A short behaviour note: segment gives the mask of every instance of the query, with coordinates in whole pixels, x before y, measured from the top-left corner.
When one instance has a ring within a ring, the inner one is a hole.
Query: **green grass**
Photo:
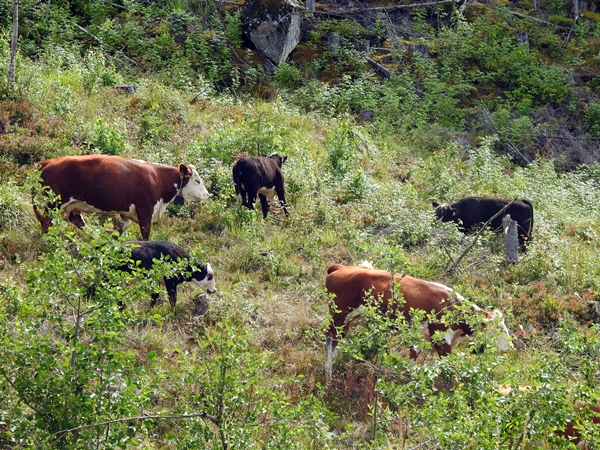
[[[408,448],[434,441],[442,448],[504,448],[529,424],[528,440],[545,439],[544,448],[567,448],[550,431],[572,412],[572,399],[598,397],[599,330],[585,304],[600,297],[598,192],[592,170],[561,174],[545,160],[520,168],[495,153],[492,139],[464,149],[451,139],[422,135],[417,139],[356,124],[350,117],[330,119],[304,114],[281,100],[241,102],[225,95],[193,100],[193,95],[144,79],[131,97],[108,88],[84,90],[79,67],[41,71],[26,64],[21,68],[32,88],[24,97],[39,120],[59,119],[55,129],[37,127],[40,138],[55,142],[39,155],[47,158],[88,151],[73,142],[89,140],[99,117],[106,124],[124,124],[124,156],[168,164],[194,164],[210,186],[212,200],[171,209],[152,229],[152,238],[174,241],[213,265],[219,292],[210,297],[210,311],[202,318],[192,316],[193,298],[199,291],[191,284],[180,286],[177,307],[165,304],[149,309],[149,286],[123,280],[111,295],[125,295],[128,310],[119,316],[107,295],[102,309],[90,314],[81,337],[88,347],[72,350],[82,358],[71,378],[61,378],[70,364],[72,327],[83,282],[103,272],[81,256],[108,257],[94,252],[94,242],[113,239],[103,230],[111,225],[89,218],[92,228],[83,231],[61,221],[53,235],[43,237],[30,209],[30,192],[24,177],[35,165],[18,166],[8,155],[2,155],[3,182],[0,191],[0,325],[4,341],[0,407],[0,443],[31,448],[73,446],[96,441],[100,447],[155,448],[221,448],[220,427],[235,448]],[[505,356],[492,352],[475,357],[465,345],[447,359],[426,356],[415,368],[407,366],[405,346],[390,348],[365,361],[344,354],[335,364],[333,388],[324,390],[324,331],[328,317],[324,281],[329,263],[355,264],[366,258],[376,266],[453,286],[483,307],[501,307],[523,347]],[[450,225],[435,224],[430,199],[447,202],[468,195],[528,198],[535,207],[534,239],[518,265],[505,267],[498,237],[486,232],[454,272],[449,255],[455,260],[473,240]],[[236,204],[230,177],[231,164],[238,155],[276,151],[289,156],[284,166],[290,217],[273,212],[265,222],[258,208],[252,213]],[[221,419],[220,426],[205,418],[114,425],[109,437],[89,431],[58,443],[47,435],[61,429],[141,414],[191,414],[203,412]],[[64,381],[61,401],[82,411],[79,418],[56,408],[52,414],[65,416],[59,427],[32,412],[31,405],[51,409],[42,397],[35,399],[34,391],[53,377]],[[61,364],[48,360],[39,368],[37,385],[14,381],[31,366],[19,359],[40,353],[43,338],[53,343],[52,353]],[[8,145],[21,134],[37,129],[35,123],[12,124],[0,139]],[[532,386],[532,390],[501,398],[494,388],[504,384]],[[375,397],[380,412],[376,438],[371,440]],[[139,229],[134,223],[121,239],[139,239]],[[423,150],[422,142],[440,142],[434,151]],[[78,390],[96,394],[79,404]],[[96,400],[113,396],[118,407]],[[98,385],[105,375],[112,377],[102,390]],[[81,297],[91,312],[95,301]]]

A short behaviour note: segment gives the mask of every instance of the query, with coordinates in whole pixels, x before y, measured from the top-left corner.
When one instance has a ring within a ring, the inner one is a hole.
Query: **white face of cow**
[[[214,273],[209,263],[207,263],[206,267],[206,271],[199,272],[195,272],[193,277],[191,281],[204,290],[208,293],[214,293],[217,291],[214,277]],[[204,274],[204,277],[200,278],[200,274]]]
[[[491,327],[490,329],[491,331],[497,339],[496,344],[497,348],[504,353],[513,347],[508,330],[504,322],[503,318],[503,314],[498,310],[494,310],[488,317],[485,321],[488,323],[487,327]]]
[[[187,184],[181,189],[179,193],[184,199],[189,201],[198,200],[205,200],[209,198],[209,194],[196,170],[194,166],[190,165],[187,167],[193,172]]]

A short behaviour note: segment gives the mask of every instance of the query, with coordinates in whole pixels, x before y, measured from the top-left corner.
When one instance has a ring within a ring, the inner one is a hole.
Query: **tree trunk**
[[[504,240],[504,248],[505,252],[506,262],[510,264],[514,264],[518,263],[518,243],[517,222],[511,219],[510,215],[507,214],[502,220],[502,224]]]
[[[48,27],[49,21],[49,15],[51,3],[51,0],[47,0],[47,3],[45,15],[45,26]]]
[[[315,11],[315,0],[306,0],[306,7],[309,12],[314,13]]]
[[[11,42],[10,55],[8,75],[8,80],[9,88],[13,88],[12,87],[14,83],[15,73],[15,63],[17,46],[18,34],[18,0],[12,0],[13,14],[12,35]]]

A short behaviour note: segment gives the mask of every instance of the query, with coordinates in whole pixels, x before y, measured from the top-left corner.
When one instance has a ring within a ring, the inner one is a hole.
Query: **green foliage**
[[[18,186],[13,182],[9,182],[1,185],[0,188],[0,235],[8,232],[17,230],[22,227],[28,222],[28,218],[26,214],[29,210],[29,205],[21,198]]]
[[[301,84],[302,79],[301,75],[300,70],[291,64],[284,61],[279,64],[275,69],[274,74],[277,85],[282,88],[293,88]]]
[[[120,124],[109,124],[101,117],[96,120],[92,134],[91,141],[93,145],[97,148],[100,153],[110,155],[121,155],[124,153],[126,146],[126,131],[124,126]]]
[[[563,16],[555,14],[548,17],[548,21],[564,27],[570,27],[573,25],[574,21],[572,18]]]
[[[165,122],[163,118],[159,117],[155,111],[144,111],[140,117],[139,140],[141,145],[149,143],[153,143],[157,141],[167,139],[172,131],[170,127]]]
[[[359,39],[362,35],[366,34],[366,30],[356,21],[347,19],[340,20],[332,19],[331,20],[321,21],[318,23],[315,30],[311,32],[311,42],[317,43],[322,39],[330,32],[337,33],[341,39],[346,43],[350,41]]]
[[[203,32],[199,32],[191,36],[186,40],[185,49],[186,57],[190,60],[192,67],[198,71],[209,81],[216,82],[223,80],[231,81],[232,70],[231,61],[231,53],[225,36],[221,33],[212,30],[208,30]]]
[[[268,351],[259,351],[251,345],[251,336],[247,327],[232,323],[229,317],[198,338],[198,358],[192,365],[183,357],[180,362],[186,369],[185,378],[187,383],[195,386],[194,392],[188,392],[191,407],[206,414],[207,421],[187,422],[183,427],[184,435],[172,436],[181,445],[192,445],[196,448],[237,448],[254,446],[260,443],[269,448],[291,449],[306,445],[312,448],[327,448],[327,423],[332,417],[315,397],[309,396],[294,406],[286,397],[284,388],[297,382],[292,378],[279,379],[274,386],[263,385],[264,373],[278,363]]]
[[[225,39],[234,49],[241,48],[242,44],[242,27],[241,14],[237,12],[231,15],[227,14],[225,16],[225,26],[224,33]]]
[[[88,91],[95,91],[102,87],[110,86],[114,86],[122,83],[122,77],[115,69],[114,65],[107,62],[104,56],[100,53],[88,52],[83,60],[82,75],[84,88]]]
[[[290,93],[284,94],[284,97],[296,105],[303,108],[312,111],[316,111],[328,115],[335,116],[349,112],[357,112],[363,109],[370,109],[375,106],[377,99],[385,88],[374,81],[362,78],[354,79],[347,75],[343,75],[339,84],[332,87],[317,81],[309,81],[301,87]]]
[[[503,94],[517,111],[526,111],[540,102],[560,103],[569,91],[566,74],[558,67],[540,65],[534,52],[526,52],[522,46],[518,46],[513,35],[513,31],[500,22],[491,24],[487,17],[478,18],[472,25],[461,21],[456,31],[446,27],[432,46],[439,54],[443,54],[442,63],[444,67],[443,72],[454,76],[462,74],[466,82],[492,84],[502,88]],[[473,69],[464,72],[469,66]]]
[[[355,137],[349,125],[348,121],[342,121],[339,125],[329,137],[325,145],[329,169],[335,177],[342,177],[350,171],[353,166],[353,157],[355,142]]]
[[[583,16],[597,23],[599,23],[600,21],[600,14],[590,11],[586,11],[582,13],[582,17]]]
[[[119,311],[118,302],[124,299],[126,294],[118,288],[104,289],[100,297],[91,297],[89,293],[94,284],[106,275],[106,269],[119,264],[123,259],[121,248],[122,242],[106,234],[85,242],[77,239],[66,223],[58,221],[45,240],[47,253],[27,266],[25,273],[26,285],[10,290],[2,289],[0,305],[10,305],[12,312],[20,320],[3,323],[4,342],[1,350],[3,363],[1,374],[10,387],[0,409],[10,408],[10,437],[30,447],[43,448],[77,448],[84,442],[94,442],[104,447],[122,446],[129,442],[138,428],[139,424],[115,424],[101,431],[91,428],[65,432],[72,428],[112,419],[117,416],[134,416],[147,402],[151,388],[142,367],[136,367],[134,354],[126,348],[123,332],[132,314]],[[126,279],[125,274],[116,279]]]
[[[596,138],[600,138],[600,102],[596,101],[590,103],[587,107],[585,112],[585,116],[586,124],[588,127],[588,131],[590,135]]]

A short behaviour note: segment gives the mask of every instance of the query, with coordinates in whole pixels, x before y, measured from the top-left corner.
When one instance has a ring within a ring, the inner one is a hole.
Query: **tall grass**
[[[394,116],[386,125],[357,125],[350,116],[304,115],[289,100],[241,102],[229,95],[196,96],[150,79],[137,79],[137,93],[128,96],[98,82],[115,72],[96,59],[97,82],[84,81],[91,68],[50,63],[51,58],[34,64],[24,60],[19,72],[27,88],[21,93],[39,119],[57,118],[57,128],[47,128],[29,120],[10,125],[1,140],[12,146],[19,135],[36,131],[55,144],[44,148],[40,157],[98,152],[100,147],[117,148],[121,155],[167,164],[192,163],[199,169],[212,195],[210,201],[171,207],[153,229],[153,238],[175,241],[213,265],[219,292],[211,297],[209,310],[203,317],[194,316],[195,287],[182,284],[176,309],[164,304],[151,310],[146,297],[155,280],[117,280],[104,306],[95,304],[77,280],[102,279],[104,254],[97,251],[98,241],[119,249],[101,220],[90,219],[91,228],[81,231],[62,221],[51,236],[42,236],[33,217],[24,173],[36,171],[34,163],[22,164],[2,154],[3,183],[0,189],[0,326],[11,371],[0,379],[0,442],[31,448],[53,447],[47,435],[60,430],[45,414],[50,408],[31,388],[51,388],[51,378],[69,387],[68,400],[85,402],[85,418],[62,414],[61,429],[130,416],[207,414],[174,421],[155,419],[90,434],[99,447],[115,445],[150,448],[222,448],[224,439],[245,448],[376,448],[434,446],[445,448],[504,448],[526,428],[529,440],[541,439],[545,448],[567,448],[551,431],[573,415],[573,400],[597,397],[599,333],[586,302],[600,297],[597,167],[564,174],[544,159],[520,168],[496,152],[494,138],[473,145],[458,145],[453,135],[420,129],[407,135]],[[393,333],[395,328],[375,329],[377,339],[354,335],[375,357],[345,353],[334,364],[334,389],[323,389],[324,330],[328,320],[328,300],[323,292],[326,267],[333,263],[353,264],[368,258],[378,267],[452,285],[482,307],[503,308],[510,330],[517,333],[522,349],[503,356],[493,351],[475,356],[466,344],[446,359],[428,357],[413,367],[407,366],[405,337]],[[517,266],[505,266],[499,237],[487,231],[453,272],[452,263],[472,242],[451,224],[436,224],[430,200],[451,201],[470,195],[530,199],[535,211],[533,239]],[[274,152],[289,156],[283,167],[291,215],[287,219],[274,210],[267,220],[235,203],[230,176],[232,162],[240,155]],[[85,342],[97,368],[81,358],[76,382],[61,372],[72,354],[87,350],[73,344],[73,317],[85,318]],[[19,358],[44,355],[36,386],[19,377]],[[349,102],[359,102],[364,82],[342,87]],[[529,387],[503,398],[495,388],[505,383]],[[114,394],[121,403],[94,409],[90,396],[109,400]],[[422,110],[404,111],[407,124],[423,124]],[[128,310],[120,313],[112,300],[126,295]],[[132,225],[120,239],[138,239],[138,228]],[[63,442],[77,448],[77,436]],[[72,301],[81,298],[85,307],[75,308]],[[417,100],[397,86],[397,94]],[[103,357],[102,350],[113,343],[110,354]],[[378,349],[374,341],[390,345]],[[373,426],[376,404],[379,418]]]

